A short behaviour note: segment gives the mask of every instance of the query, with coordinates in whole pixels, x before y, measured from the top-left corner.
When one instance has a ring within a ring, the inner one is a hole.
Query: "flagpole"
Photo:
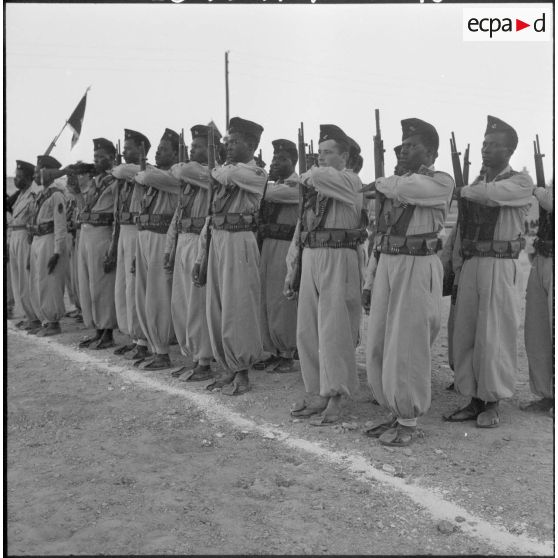
[[[64,130],[68,123],[68,121],[67,120],[58,134],[52,141],[46,151],[45,150],[44,156],[48,156],[49,155],[56,144],[56,142]]]

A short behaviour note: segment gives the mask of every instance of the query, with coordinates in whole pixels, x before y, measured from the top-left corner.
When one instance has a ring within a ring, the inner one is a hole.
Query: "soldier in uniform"
[[[208,325],[213,355],[224,371],[207,389],[222,388],[221,393],[228,395],[240,395],[250,390],[248,371],[261,355],[262,347],[260,328],[260,304],[259,253],[255,234],[257,213],[267,178],[266,171],[257,166],[253,155],[258,146],[263,127],[251,121],[235,117],[230,120],[228,133],[227,158],[230,162],[212,170],[211,175],[216,182],[211,215],[211,238],[207,263],[207,279],[206,302]],[[194,282],[199,282],[202,257],[205,251],[201,249],[193,273]],[[205,235],[202,231],[202,249]]]
[[[303,249],[297,320],[297,344],[306,396],[292,406],[291,415],[301,417],[311,417],[311,425],[331,425],[339,420],[341,411],[340,406],[342,395],[352,396],[358,387],[355,353],[359,333],[361,285],[357,246],[367,238],[361,217],[363,201],[360,191],[362,184],[356,173],[347,168],[350,152],[350,140],[343,130],[334,125],[320,125],[318,167],[314,166],[299,178],[306,190],[305,212],[297,227],[303,230],[296,232],[287,257],[288,270],[284,291],[288,299],[293,297],[294,270],[299,246]]]
[[[89,181],[89,185],[82,194],[73,175],[69,175],[69,185],[80,202],[81,209],[79,214],[80,230],[80,239],[78,251],[78,276],[80,301],[85,325],[96,329],[96,333],[79,342],[79,348],[104,349],[114,346],[113,329],[117,326],[114,300],[115,254],[108,251],[111,245],[114,201],[117,188],[117,182],[110,172],[114,164],[116,149],[110,141],[104,138],[93,139],[94,153],[94,162],[96,175]]]
[[[171,170],[173,176],[181,182],[182,190],[177,208],[168,231],[165,250],[165,266],[167,270],[174,271],[173,278],[171,304],[171,312],[174,329],[182,354],[193,358],[193,366],[189,368],[182,367],[171,374],[175,377],[180,377],[181,381],[199,381],[211,379],[210,365],[212,354],[206,315],[206,286],[196,288],[192,281],[192,271],[197,259],[199,235],[205,223],[209,208],[209,195],[210,179],[208,165],[208,148],[218,150],[219,137],[214,135],[215,145],[209,146],[210,126],[196,125],[191,128],[192,140],[189,162],[175,164]]]
[[[172,275],[164,269],[164,257],[167,232],[176,208],[180,191],[180,182],[171,174],[170,169],[178,160],[179,135],[174,131],[167,128],[162,136],[155,155],[156,167],[141,171],[136,176],[136,182],[144,190],[140,211],[137,221],[138,233],[136,252],[136,286],[135,301],[140,325],[153,355],[141,362],[135,362],[144,369],[155,370],[170,368],[171,362],[168,353],[169,345],[173,336],[171,310]]]
[[[298,215],[299,194],[298,177],[294,170],[298,159],[298,152],[295,143],[285,139],[279,139],[272,142],[274,152],[269,175],[275,182],[268,182],[260,213],[259,236],[262,241],[260,264],[260,279],[262,291],[261,300],[261,331],[264,350],[272,354],[267,359],[255,364],[254,369],[264,369],[269,372],[290,372],[293,368],[293,356],[296,349],[296,329],[297,307],[296,300],[287,300],[283,294],[284,282],[287,270],[286,265],[286,256],[293,237]]]
[[[532,179],[525,173],[513,171],[508,162],[517,145],[518,139],[514,129],[498,118],[489,115],[482,149],[483,173],[470,185],[463,187],[459,193],[459,223],[461,251],[464,260],[459,279],[453,340],[455,372],[455,390],[472,399],[468,405],[445,418],[450,422],[475,420],[478,427],[491,428],[499,425],[499,400],[510,397],[514,394],[515,375],[517,368],[516,340],[519,323],[519,308],[520,270],[517,260],[520,250],[524,247],[523,224],[529,208],[533,187]]]
[[[38,157],[34,178],[36,183],[43,186],[43,190],[36,196],[32,221],[28,229],[33,238],[30,250],[29,279],[31,304],[35,314],[42,323],[42,327],[29,330],[29,333],[39,336],[49,336],[61,333],[59,321],[65,314],[64,295],[65,267],[67,264],[65,199],[61,190],[54,185],[55,178],[59,177],[61,164],[49,155]]]
[[[533,193],[539,203],[539,225],[535,242],[535,253],[527,285],[524,337],[529,366],[529,375],[531,391],[540,398],[522,408],[527,411],[548,411],[553,412],[554,404],[553,330],[552,325],[553,308],[554,226],[553,203],[553,189],[541,187],[536,187]]]
[[[17,194],[7,208],[12,214],[12,218],[9,228],[10,232],[9,247],[9,260],[11,281],[16,307],[22,307],[26,320],[16,325],[21,329],[26,330],[39,328],[41,323],[35,312],[31,303],[29,284],[29,273],[27,266],[29,259],[30,247],[28,239],[27,225],[31,224],[35,199],[35,194],[32,190],[31,186],[33,182],[34,164],[19,160],[16,163],[16,171],[14,182],[17,189]]]
[[[374,250],[379,256],[372,291],[366,351],[367,377],[374,397],[390,414],[389,418],[367,430],[366,435],[378,438],[384,446],[406,446],[412,442],[416,429],[417,419],[429,409],[431,398],[431,347],[440,329],[442,294],[442,265],[436,253],[442,246],[439,234],[443,229],[454,186],[453,180],[449,174],[435,170],[433,165],[438,153],[439,138],[434,126],[418,118],[402,119],[402,145],[399,159],[408,172],[404,175],[376,179],[376,195],[381,195],[381,208],[378,216]],[[370,266],[376,265],[375,258],[371,258]]]
[[[146,337],[140,325],[135,300],[135,287],[136,279],[134,270],[137,245],[138,229],[136,223],[136,219],[140,211],[144,188],[135,183],[135,177],[140,170],[140,151],[143,143],[144,155],[148,153],[151,145],[147,137],[142,133],[129,129],[124,129],[124,137],[123,156],[125,163],[113,167],[112,172],[113,176],[118,179],[119,185],[115,200],[115,217],[113,233],[112,250],[117,246],[117,258],[115,284],[115,303],[118,326],[120,331],[131,338],[131,342],[116,349],[113,353],[120,355],[129,360],[140,360],[152,355],[148,349]]]

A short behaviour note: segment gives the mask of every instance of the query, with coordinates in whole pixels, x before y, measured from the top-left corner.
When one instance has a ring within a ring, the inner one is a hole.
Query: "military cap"
[[[320,132],[319,143],[329,140],[341,141],[347,143],[350,147],[350,139],[345,133],[342,129],[335,125],[329,124],[321,124],[320,127]]]
[[[164,140],[168,141],[172,144],[175,149],[178,149],[180,138],[179,134],[173,130],[166,128],[160,140],[160,141],[164,141]]]
[[[275,139],[272,143],[274,150],[274,154],[278,153],[282,151],[288,154],[295,163],[298,159],[298,151],[295,143],[289,140],[285,139]]]
[[[105,138],[94,138],[93,141],[94,150],[103,150],[110,154],[114,154],[116,151],[114,144],[109,140]]]
[[[20,160],[16,160],[16,169],[21,170],[22,170],[25,175],[33,176],[35,167],[36,166],[31,163],[24,161]]]
[[[62,164],[54,158],[48,155],[39,155],[37,158],[37,167],[42,168],[53,169],[57,169],[61,168]]]
[[[211,129],[213,129],[214,136],[214,142],[218,143],[221,138],[219,131],[213,126],[205,125],[196,125],[192,127],[190,131],[191,131],[192,139],[199,137],[209,138],[209,134]]]
[[[414,135],[420,135],[433,147],[437,150],[439,146],[439,136],[434,126],[418,118],[410,118],[401,120],[402,132],[402,141]]]
[[[352,138],[348,136],[347,135],[347,139],[349,144],[350,152],[350,156],[353,157],[360,154],[361,153],[361,149],[358,143]]]
[[[134,141],[138,146],[143,142],[144,143],[145,153],[147,154],[151,146],[150,142],[147,137],[143,134],[134,130],[128,129],[124,129],[124,139],[126,140],[130,139]]]
[[[228,132],[229,134],[236,133],[240,133],[253,138],[259,142],[262,133],[264,129],[262,126],[254,122],[238,117],[234,117],[230,119]]]
[[[518,142],[518,137],[515,129],[505,122],[498,118],[493,116],[487,115],[487,126],[485,134],[501,132],[506,133],[510,141],[511,145],[508,146],[514,150],[517,146]]]

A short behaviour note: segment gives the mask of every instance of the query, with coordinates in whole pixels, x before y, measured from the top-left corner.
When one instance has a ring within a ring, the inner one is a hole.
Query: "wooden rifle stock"
[[[141,171],[145,171],[147,162],[146,157],[145,143],[142,141],[140,145],[140,169]]]
[[[462,173],[460,158],[460,154],[457,150],[454,132],[451,132],[450,144],[452,163],[454,177],[455,183],[456,188],[460,188],[464,186],[463,174]]]
[[[374,150],[374,157],[375,179],[385,176],[384,161],[384,154],[385,150],[383,145],[383,141],[381,136],[380,119],[380,114],[379,109],[375,109],[375,127],[376,133],[373,138]],[[383,201],[383,197],[377,190],[375,196],[374,212],[375,226],[376,232],[379,232],[379,218],[381,211]]]
[[[121,166],[122,162],[121,143],[119,139],[116,144],[117,149],[116,158],[116,164]]]
[[[297,243],[298,245],[297,257],[295,263],[294,274],[291,287],[294,292],[299,292],[301,280],[302,266],[302,255],[303,251],[301,234],[302,236],[302,226],[304,214],[305,197],[304,194],[304,187],[301,182],[299,185],[299,227]],[[304,126],[302,122],[298,131],[298,144],[299,166],[299,174],[301,175],[307,171],[306,150],[306,145],[304,141]]]
[[[539,138],[538,133],[536,136],[536,140],[533,141],[534,149],[534,153],[536,176],[536,181],[537,187],[545,187],[545,183],[544,168],[543,164],[542,159],[545,155],[541,153],[540,149]]]
[[[470,149],[470,144],[467,144],[467,147],[464,154],[463,167],[463,181],[464,185],[468,185],[469,181],[469,175],[470,161],[469,157]]]

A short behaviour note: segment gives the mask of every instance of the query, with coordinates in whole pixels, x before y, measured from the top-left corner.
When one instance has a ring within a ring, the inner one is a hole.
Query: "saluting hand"
[[[58,253],[54,253],[51,257],[47,263],[48,274],[52,273],[56,267],[59,260],[59,255]]]

